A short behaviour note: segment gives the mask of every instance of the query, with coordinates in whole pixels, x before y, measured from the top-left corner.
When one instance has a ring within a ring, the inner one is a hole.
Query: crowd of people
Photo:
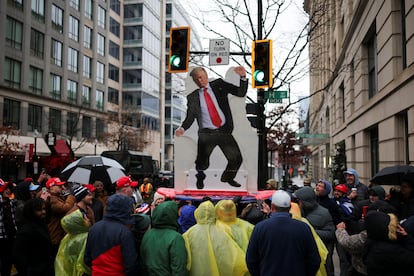
[[[318,180],[313,187],[310,183],[300,188],[279,190],[274,179],[267,181],[267,189],[275,190],[271,198],[254,202],[243,202],[241,196],[214,202],[208,196],[199,201],[168,198],[154,191],[149,178],[140,185],[128,176],[122,177],[115,183],[116,192],[110,196],[104,189],[105,185],[100,180],[90,184],[69,183],[42,173],[36,181],[29,177],[18,183],[0,180],[0,275],[11,275],[12,271],[20,275],[201,275],[304,275],[333,276],[338,268],[333,266],[333,254],[338,254],[340,276],[369,275],[410,275],[414,258],[414,181],[409,179],[404,179],[398,189],[387,193],[382,186],[373,184],[369,187],[360,183],[357,170],[349,169],[344,172],[346,183],[333,185],[327,180]]]

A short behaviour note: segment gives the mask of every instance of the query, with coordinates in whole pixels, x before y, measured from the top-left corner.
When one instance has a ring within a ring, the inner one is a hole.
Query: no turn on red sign
[[[210,41],[209,54],[209,65],[228,65],[229,63],[229,40],[227,39],[211,39]]]

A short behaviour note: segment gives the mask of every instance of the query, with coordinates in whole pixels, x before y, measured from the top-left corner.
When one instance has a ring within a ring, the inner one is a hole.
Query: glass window
[[[20,88],[21,78],[21,62],[6,57],[5,59],[4,70],[4,80],[7,86],[18,89]]]
[[[45,10],[45,0],[32,0],[31,3],[32,16],[37,20],[43,22],[44,22]]]
[[[85,55],[84,57],[83,55],[83,76],[89,78],[91,78],[91,58]]]
[[[124,64],[128,65],[129,64],[142,64],[142,47],[139,47],[135,48],[125,48],[124,51]]]
[[[117,82],[119,82],[119,68],[111,64],[109,64],[109,68],[108,72],[109,74],[109,78]]]
[[[110,18],[110,32],[117,36],[118,37],[120,37],[120,26],[119,22],[116,21],[116,20],[111,17]]]
[[[125,19],[131,19],[142,18],[143,14],[143,4],[141,3],[139,4],[130,4],[124,5],[124,15]]]
[[[15,128],[18,129],[20,128],[20,102],[8,99],[4,99],[3,114],[3,126],[10,126]]]
[[[49,111],[49,132],[61,133],[61,111],[56,109],[52,109],[52,107]]]
[[[9,0],[8,2],[14,7],[20,10],[23,10],[23,0]]]
[[[67,115],[66,133],[69,137],[71,137],[76,136],[78,119],[78,115],[76,113],[68,112]]]
[[[93,0],[84,0],[85,6],[85,17],[89,18],[87,19],[92,19],[93,10],[92,1]]]
[[[79,20],[74,17],[70,16],[69,19],[69,27],[68,34],[69,38],[74,39],[72,40],[78,41],[79,39]]]
[[[79,0],[70,0],[70,6],[75,9],[79,11]]]
[[[32,66],[30,66],[29,75],[29,88],[33,93],[38,95],[42,95],[43,85],[43,70],[40,69]]]
[[[23,30],[23,26],[22,22],[16,20],[10,17],[7,17],[6,30],[6,45],[13,48],[21,50],[22,48]]]
[[[102,84],[104,83],[104,79],[105,65],[99,62],[97,62],[97,77],[96,75],[97,82]]]
[[[82,105],[85,107],[90,107],[91,99],[91,88],[87,86],[83,86],[82,89]]]
[[[30,47],[31,51],[31,55],[38,57],[43,59],[44,55],[44,34],[32,28],[31,31]]]
[[[82,121],[82,137],[86,138],[90,138],[91,136],[91,120],[92,122],[91,117],[87,116],[84,115]]]
[[[72,48],[68,48],[68,69],[76,73],[78,72],[78,51]]]
[[[118,0],[111,0],[110,3],[110,8],[119,15],[120,15],[120,1]]]
[[[119,91],[116,89],[109,87],[108,90],[108,102],[115,104],[118,104],[119,102]]]
[[[129,41],[127,40],[136,41],[141,41],[142,39],[142,27],[141,25],[139,26],[124,26],[124,40]]]
[[[84,47],[88,48],[89,49],[93,48],[92,47],[92,29],[85,25],[84,28]]]
[[[35,105],[31,104],[29,104],[28,113],[28,129],[29,131],[33,131],[36,129],[40,132],[41,132],[42,126],[42,106]]]
[[[101,56],[105,56],[105,37],[103,35],[99,34],[98,33],[97,42],[97,53],[101,55]]]
[[[110,55],[115,58],[119,60],[120,52],[120,46],[114,42],[110,40],[109,43],[109,55]]]
[[[63,44],[59,41],[52,39],[51,51],[51,55],[52,63],[60,67],[62,66],[62,54]]]
[[[62,77],[58,75],[52,74],[50,74],[50,97],[53,99],[61,100],[61,89]]]
[[[78,83],[72,80],[67,80],[67,96],[68,102],[75,104],[77,103],[77,93],[78,87],[77,89]]]
[[[99,26],[105,29],[106,27],[106,10],[100,6],[98,6],[98,26]]]
[[[96,90],[96,108],[99,110],[103,111],[104,109],[104,92],[100,90]]]
[[[105,128],[105,122],[102,120],[98,118],[96,120],[96,137],[98,138],[102,138],[104,134]]]
[[[52,3],[51,15],[52,27],[56,30],[61,33],[63,33],[63,20],[64,22],[63,15],[63,10],[59,7],[53,4]]]

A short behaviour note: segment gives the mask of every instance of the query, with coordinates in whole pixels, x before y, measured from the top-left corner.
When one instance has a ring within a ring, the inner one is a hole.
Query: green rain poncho
[[[188,255],[188,260],[187,267],[189,275],[200,276],[235,276],[248,275],[248,270],[245,261],[245,254],[228,233],[216,226],[214,205],[209,200],[200,204],[194,213],[197,223],[188,230],[183,235],[185,242]]]
[[[67,233],[61,241],[54,265],[55,269],[55,275],[76,276],[82,276],[84,273],[90,275],[91,273],[89,268],[84,263],[84,254],[86,243],[89,227],[88,221],[84,219],[83,215],[80,210],[77,210],[65,216],[61,220],[61,224],[66,233]]]

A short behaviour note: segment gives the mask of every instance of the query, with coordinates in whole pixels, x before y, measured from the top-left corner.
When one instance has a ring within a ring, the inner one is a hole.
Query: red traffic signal
[[[190,43],[190,27],[174,27],[170,29],[170,46],[169,57],[168,72],[171,73],[187,72],[188,70],[189,49]]]

